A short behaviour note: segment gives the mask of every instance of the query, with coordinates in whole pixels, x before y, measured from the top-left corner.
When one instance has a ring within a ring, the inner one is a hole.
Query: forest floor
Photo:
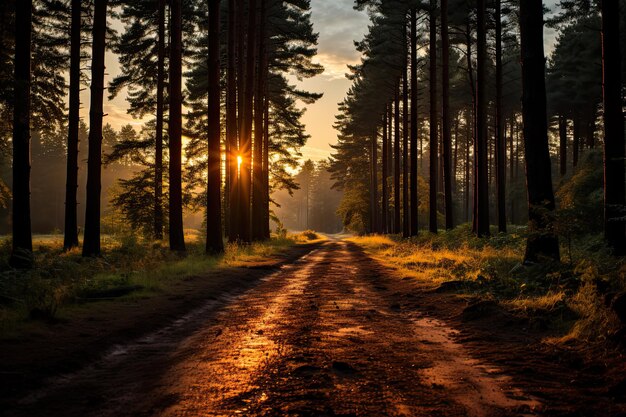
[[[626,385],[624,360],[616,350],[596,355],[576,344],[545,343],[564,331],[536,325],[483,297],[451,291],[435,280],[419,279],[387,264],[365,241],[335,238],[293,248],[271,262],[211,272],[178,282],[167,297],[154,297],[143,302],[141,309],[130,301],[78,321],[53,324],[48,332],[0,342],[0,376],[2,380],[0,409],[6,416],[58,415],[79,416],[162,415],[168,416],[225,415],[362,416],[497,416],[526,415],[575,416],[626,416]]]

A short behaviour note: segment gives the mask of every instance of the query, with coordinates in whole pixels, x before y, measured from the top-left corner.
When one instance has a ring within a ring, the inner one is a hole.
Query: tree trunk
[[[254,93],[254,83],[256,64],[256,52],[257,18],[256,8],[257,0],[248,0],[248,22],[246,30],[247,35],[243,103],[241,110],[240,119],[243,119],[241,123],[239,140],[241,158],[239,187],[240,205],[240,240],[247,243],[251,241],[251,185],[251,172],[253,111]]]
[[[393,99],[388,106],[388,127],[387,125],[388,130],[387,134],[388,142],[388,149],[387,153],[388,159],[387,163],[388,171],[387,175],[388,179],[388,183],[389,199],[391,200],[392,195],[393,177],[394,154],[393,149]],[[393,233],[393,216],[390,205],[388,203],[388,233]]]
[[[589,119],[587,125],[587,131],[586,144],[589,149],[593,149],[595,146],[595,127],[596,111],[595,106],[593,106],[589,116]]]
[[[558,240],[552,229],[553,215],[555,204],[551,178],[551,164],[548,145],[545,78],[545,62],[543,40],[543,9],[542,0],[524,0],[520,5],[521,54],[523,93],[522,97],[523,123],[529,214],[529,234],[524,261],[529,262],[538,262],[544,257],[559,261],[559,249]]]
[[[377,150],[378,146],[377,141],[377,132],[375,128],[371,140],[370,163],[370,233],[378,233],[378,195],[377,172]]]
[[[388,105],[386,105],[385,112],[383,116],[382,141],[382,214],[381,218],[382,226],[382,233],[389,233],[388,222],[389,203],[388,182],[388,170],[389,172],[388,161],[389,157],[388,152],[388,137],[387,133],[388,117]]]
[[[470,157],[470,144],[472,141],[472,136],[470,126],[470,119],[474,119],[472,118],[473,112],[467,109],[465,117],[466,121],[466,135],[465,158],[465,173],[464,177],[465,183],[464,182],[465,195],[465,217],[467,222],[471,221],[470,220],[470,195],[471,197],[470,188],[470,168],[471,164]]]
[[[67,153],[67,164],[66,187],[64,239],[64,250],[69,250],[79,245],[78,236],[77,205],[78,173],[78,159],[80,111],[80,62],[82,9],[80,0],[72,0],[71,5],[70,59],[69,109]]]
[[[170,249],[174,251],[185,251],[183,223],[182,190],[182,106],[181,78],[182,74],[182,0],[171,0],[171,29],[170,62],[169,69],[170,73],[169,92],[169,152],[170,156],[169,171],[169,237]]]
[[[95,0],[93,22],[93,36],[91,76],[90,120],[88,141],[89,145],[88,156],[86,200],[85,229],[83,247],[83,256],[96,256],[100,254],[100,222],[101,200],[101,172],[102,140],[103,102],[104,85],[107,0]]]
[[[449,40],[448,17],[448,0],[441,0],[441,26],[442,48],[442,134],[443,156],[444,197],[445,205],[445,228],[450,231],[454,226],[453,215],[452,192],[452,178],[453,172],[451,168],[451,162],[452,158],[451,151],[451,133],[450,116],[449,93],[449,51],[450,45]]]
[[[488,131],[487,122],[487,84],[486,80],[487,60],[486,19],[486,11],[485,0],[478,0],[477,21],[477,56],[476,117],[475,160],[476,172],[476,211],[475,215],[476,221],[476,234],[480,237],[489,236],[490,232],[489,227],[489,204],[488,171],[487,138]]]
[[[418,139],[417,120],[417,100],[417,25],[417,10],[412,7],[410,19],[411,31],[410,35],[411,45],[411,71],[410,69],[411,83],[410,89],[411,97],[410,122],[410,219],[410,235],[415,237],[418,233],[418,163],[417,157],[418,153],[417,144]]]
[[[403,124],[402,133],[403,140],[402,159],[402,193],[403,197],[402,201],[403,205],[403,224],[402,229],[404,237],[410,237],[409,188],[409,142],[408,121],[409,117],[408,104],[408,66],[405,65],[403,77],[403,116],[402,120]],[[402,33],[406,36],[406,32]]]
[[[265,228],[264,237],[269,240],[270,236],[270,211],[269,207],[270,201],[269,176],[269,143],[270,139],[269,132],[269,107],[268,84],[266,80],[264,94],[265,98],[263,112],[264,110],[264,129],[263,152],[263,191],[264,199],[263,203],[264,217],[264,224]],[[267,50],[264,58],[264,66],[266,69],[266,77],[269,66]]]
[[[579,159],[580,145],[580,117],[578,113],[575,113],[573,121],[573,141],[572,148],[573,154],[572,158],[573,168],[577,167]]]
[[[31,58],[32,0],[21,0],[16,2],[15,21],[15,51],[13,133],[13,196],[12,219],[12,253],[10,261],[11,266],[18,268],[31,268],[33,263],[32,252],[32,237],[30,211],[30,120]]]
[[[155,162],[154,207],[154,238],[160,241],[163,237],[163,210],[162,195],[163,173],[163,135],[164,109],[165,53],[165,0],[158,0],[158,45],[157,68],[157,84],[156,123],[155,146]]]
[[[263,191],[262,161],[263,155],[263,142],[264,130],[263,126],[264,110],[264,101],[265,67],[263,63],[265,54],[265,4],[266,0],[260,0],[257,2],[258,22],[258,32],[257,37],[258,51],[256,83],[256,89],[254,99],[254,137],[252,173],[253,184],[252,191],[252,240],[262,240],[265,228],[264,226]]]
[[[559,144],[560,166],[560,174],[562,177],[566,175],[567,169],[567,120],[565,116],[561,114],[558,118],[559,128]]]
[[[236,41],[237,31],[237,15],[238,13],[236,0],[228,0],[228,4],[227,75],[226,120],[226,167],[227,177],[225,195],[228,202],[226,218],[227,234],[230,241],[236,240],[239,234],[238,229],[239,222],[238,221],[238,170],[237,157],[238,153],[237,100],[237,64],[236,57],[237,45]]]
[[[221,205],[221,132],[220,109],[220,31],[219,27],[220,19],[220,0],[209,1],[209,18],[208,61],[209,78],[208,83],[208,161],[207,184],[207,216],[206,253],[220,253],[224,251],[223,243]]]
[[[626,255],[625,217],[626,213],[624,165],[625,151],[624,125],[622,105],[621,55],[620,50],[619,5],[617,1],[602,0],[601,4],[602,16],[603,81],[604,123],[605,132],[604,161],[604,219],[605,237],[608,243],[612,248],[615,255]]]
[[[268,81],[269,71],[269,54],[268,49],[266,46],[263,57],[261,57],[261,64],[264,69],[264,74],[265,78],[263,96],[264,96],[263,113],[263,161],[262,170],[263,188],[264,236],[267,240],[271,237],[270,228],[270,198],[269,175],[269,151],[270,147],[269,122],[269,108],[270,104],[269,95],[269,85]],[[267,18],[267,11],[266,13],[266,20]]]
[[[437,186],[438,160],[438,133],[437,128],[438,124],[437,97],[437,47],[436,36],[437,0],[430,0],[430,8],[429,12],[430,22],[430,40],[429,51],[430,67],[429,71],[430,83],[430,118],[429,122],[430,136],[430,168],[429,172],[430,176],[429,181],[430,186],[429,191],[429,229],[431,233],[437,233],[438,229],[437,224],[437,197],[438,193]]]
[[[515,182],[514,170],[515,166],[515,160],[514,137],[515,114],[512,114],[509,123],[509,134],[510,138],[509,143],[510,148],[509,165],[509,187],[513,189]],[[516,224],[515,209],[516,208],[514,194],[509,197],[510,211],[510,216],[509,220],[511,224]]]
[[[496,49],[496,125],[495,133],[496,133],[495,149],[496,177],[497,195],[498,229],[499,233],[506,233],[507,229],[506,224],[506,144],[502,97],[503,93],[502,50],[502,33],[501,10],[501,0],[495,0],[495,27],[496,33],[495,37]]]
[[[394,112],[394,145],[393,155],[394,163],[393,165],[394,169],[393,173],[394,189],[394,206],[393,229],[393,233],[396,234],[400,233],[401,229],[401,206],[400,183],[401,156],[400,149],[401,136],[400,133],[400,95],[399,93],[400,85],[399,81],[395,89]]]
[[[472,103],[471,122],[469,118],[467,120],[467,124],[471,123],[471,129],[472,136],[468,138],[467,146],[469,147],[472,141],[476,147],[476,113],[477,101],[476,86],[473,69],[472,60],[472,47],[471,26],[468,19],[465,35],[466,41],[466,57],[468,78],[472,99]],[[476,228],[477,196],[476,189],[477,181],[476,158],[475,153],[472,162],[473,185],[472,196],[472,231],[476,232]],[[469,200],[466,212],[469,216]]]
[[[514,135],[515,115],[512,115],[511,118],[509,128],[510,141],[509,172],[509,185],[512,186],[514,179],[514,159],[515,155],[514,150]]]
[[[458,159],[459,137],[459,132],[460,114],[458,111],[455,115],[454,128],[454,143],[453,160],[451,168],[452,176],[452,191],[455,195],[458,191],[458,183],[457,179]]]

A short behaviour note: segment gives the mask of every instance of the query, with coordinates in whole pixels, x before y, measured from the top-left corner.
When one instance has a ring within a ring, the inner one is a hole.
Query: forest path
[[[455,340],[455,331],[443,322],[400,304],[396,286],[403,284],[353,244],[336,238],[264,279],[259,284],[238,297],[209,303],[158,332],[117,348],[99,361],[77,373],[51,381],[47,387],[21,400],[20,409],[9,415],[28,415],[45,410],[45,415],[90,416],[153,415],[177,416],[258,415],[338,416],[491,416],[531,415],[540,407],[536,400],[519,391],[502,371],[473,357],[467,348]]]

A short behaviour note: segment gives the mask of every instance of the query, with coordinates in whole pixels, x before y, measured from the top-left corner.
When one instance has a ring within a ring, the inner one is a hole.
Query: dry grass
[[[602,341],[618,330],[620,326],[615,315],[604,302],[606,293],[623,291],[626,287],[626,262],[609,256],[595,244],[590,247],[590,242],[596,242],[596,238],[587,238],[573,248],[574,261],[568,260],[562,264],[522,265],[524,244],[523,231],[481,240],[474,237],[467,226],[461,226],[454,230],[434,235],[425,233],[410,240],[389,236],[376,235],[350,238],[349,240],[363,247],[371,256],[405,276],[413,277],[421,283],[437,286],[446,281],[464,281],[471,285],[460,286],[458,292],[495,300],[512,313],[527,318],[531,323],[538,319],[542,324],[554,330],[555,336],[545,340],[550,342],[563,343],[574,341]]]
[[[66,253],[62,251],[63,239],[61,235],[37,235],[33,238],[35,267],[32,271],[17,271],[9,268],[7,262],[10,252],[10,241],[6,238],[0,244],[0,334],[13,331],[26,324],[29,318],[53,319],[60,310],[82,299],[106,298],[111,291],[129,291],[118,298],[124,299],[148,297],[156,293],[167,292],[168,286],[186,277],[198,275],[211,269],[227,266],[231,267],[270,264],[276,261],[276,257],[294,245],[315,242],[311,235],[289,235],[247,245],[228,244],[223,255],[207,256],[204,252],[203,235],[195,230],[189,229],[184,231],[187,244],[187,254],[183,257],[169,251],[165,242],[150,242],[141,240],[134,236],[102,236],[102,256],[98,258],[82,258],[79,248]],[[316,235],[317,240],[322,238]]]
[[[488,246],[484,246],[480,248],[472,247],[468,244],[464,244],[451,248],[426,242],[406,240],[397,241],[387,236],[375,235],[374,236],[354,237],[349,240],[363,247],[374,257],[405,275],[414,277],[425,282],[441,283],[446,281],[459,280],[476,281],[480,275],[485,279],[486,267],[493,266],[495,260],[505,269],[521,261],[517,248],[510,248],[498,249]]]

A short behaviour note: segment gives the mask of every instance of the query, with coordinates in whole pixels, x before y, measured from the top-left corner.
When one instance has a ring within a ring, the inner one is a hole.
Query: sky
[[[307,131],[311,137],[306,146],[302,147],[303,160],[310,159],[316,161],[328,158],[332,151],[331,144],[336,142],[337,132],[332,128],[338,109],[338,103],[343,100],[351,82],[346,79],[347,65],[358,63],[360,57],[354,46],[354,40],[361,40],[367,31],[369,20],[366,12],[358,11],[353,9],[354,0],[311,0],[311,18],[315,31],[319,33],[318,52],[315,61],[323,65],[325,69],[324,73],[311,79],[300,82],[293,80],[299,87],[314,92],[323,93],[323,97],[314,104],[306,106],[307,110],[302,119]],[[127,124],[134,125],[139,130],[144,121],[134,119],[125,112],[128,106],[125,100],[125,90],[113,100],[104,99],[105,123],[109,123],[116,129]],[[107,73],[105,81],[107,83],[120,72],[116,56],[108,51],[106,59]],[[545,28],[546,53],[550,54],[555,36],[554,30]],[[82,93],[83,116],[87,117],[89,101],[89,92],[86,88]],[[558,0],[547,0],[544,5],[553,9]],[[115,29],[122,30],[121,22],[110,22]]]
[[[348,64],[357,64],[360,60],[360,54],[355,50],[354,41],[362,39],[366,32],[369,21],[367,14],[353,9],[354,0],[311,0],[311,6],[312,10],[311,17],[315,30],[319,33],[318,54],[315,60],[325,67],[324,73],[312,79],[306,80],[298,85],[311,91],[320,92],[325,95],[319,101],[312,105],[308,105],[303,121],[311,138],[302,151],[304,159],[318,160],[327,158],[332,151],[330,144],[336,143],[337,133],[332,127],[338,110],[338,103],[342,101],[351,83],[345,76]]]

